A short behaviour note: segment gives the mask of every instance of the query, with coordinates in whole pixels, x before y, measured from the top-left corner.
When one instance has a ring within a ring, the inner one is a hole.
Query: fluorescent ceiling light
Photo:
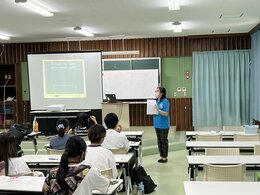
[[[182,26],[180,22],[175,22],[171,24],[173,25],[173,31],[176,33],[178,33],[182,32]]]
[[[73,29],[73,30],[85,36],[92,37],[95,35],[93,33],[88,31],[86,28],[82,27],[76,27],[74,28]]]
[[[6,35],[0,34],[0,39],[5,40],[10,40],[10,37]]]
[[[168,0],[169,11],[170,10],[179,10],[180,8],[180,0]]]
[[[130,51],[108,51],[102,52],[103,57],[104,56],[111,55],[139,55],[139,50],[134,50]]]
[[[38,2],[37,2],[34,0],[15,0],[16,3],[19,3],[25,7],[37,13],[46,17],[50,17],[54,15],[50,10],[43,5]]]

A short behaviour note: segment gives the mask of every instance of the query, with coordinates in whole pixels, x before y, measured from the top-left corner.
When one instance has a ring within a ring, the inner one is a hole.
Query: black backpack
[[[143,167],[139,165],[140,166],[138,166],[134,168],[133,167],[132,174],[132,183],[134,183],[134,181],[137,185],[141,182],[143,182],[144,188],[144,193],[147,194],[148,194],[154,191],[154,190],[157,186],[153,181],[151,177],[147,174]]]

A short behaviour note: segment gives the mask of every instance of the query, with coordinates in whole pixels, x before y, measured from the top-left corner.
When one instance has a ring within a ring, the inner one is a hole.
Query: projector
[[[49,105],[47,108],[47,112],[62,112],[66,110],[66,106],[64,105]]]

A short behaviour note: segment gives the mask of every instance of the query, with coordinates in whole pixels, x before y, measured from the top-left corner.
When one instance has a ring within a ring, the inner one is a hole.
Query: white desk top
[[[227,165],[228,164],[238,164],[242,163],[248,165],[259,165],[260,163],[260,156],[251,155],[249,156],[245,155],[235,156],[212,156],[201,155],[197,156],[187,156],[188,164],[196,165],[211,164]]]
[[[234,134],[243,134],[243,135],[245,134],[244,131],[186,131],[186,136],[204,135],[217,135],[222,134],[224,136],[234,136]]]
[[[184,182],[185,194],[186,195],[230,195],[234,194],[235,195],[247,195],[245,194],[254,195],[259,195],[260,189],[260,182]]]
[[[186,143],[186,147],[203,148],[252,148],[256,145],[260,145],[260,141],[209,141],[187,141]]]
[[[44,113],[48,113],[52,114],[53,113],[53,114],[58,113],[64,113],[79,112],[89,112],[92,110],[65,110],[60,112],[52,112],[45,110],[38,110],[36,111],[30,111],[31,114]]]
[[[61,155],[25,155],[21,157],[27,163],[33,163],[50,164],[55,164],[59,165],[60,161]],[[128,154],[118,155],[116,154],[114,155],[116,163],[128,163],[130,161],[134,154],[130,153]]]
[[[119,133],[126,135],[124,136],[143,136],[144,132],[145,131],[123,131]]]
[[[26,136],[29,137],[33,137],[41,134],[40,130],[39,132],[36,132],[32,131],[31,133]]]
[[[16,177],[0,176],[0,191],[15,191],[26,192],[42,192],[42,188],[45,180],[45,177],[40,177],[24,176]]]
[[[130,141],[129,144],[130,147],[139,147],[141,143],[141,141],[137,141],[137,142]],[[45,144],[45,148],[49,148],[51,146],[49,144]],[[86,141],[87,146],[91,145],[90,141]]]

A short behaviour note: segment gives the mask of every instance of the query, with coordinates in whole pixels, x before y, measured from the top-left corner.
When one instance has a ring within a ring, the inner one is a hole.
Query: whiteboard
[[[119,99],[141,99],[154,98],[154,92],[155,90],[158,86],[159,82],[158,73],[158,69],[148,69],[146,70],[125,70],[107,71],[103,71],[103,90],[104,100],[105,98],[105,94],[115,94],[118,100]]]

